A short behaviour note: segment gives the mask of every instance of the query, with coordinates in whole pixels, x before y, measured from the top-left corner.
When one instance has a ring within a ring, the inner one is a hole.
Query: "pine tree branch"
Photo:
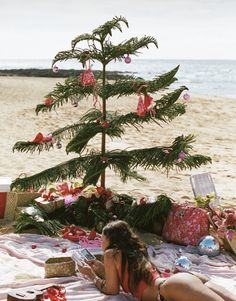
[[[83,86],[78,83],[79,79],[76,77],[71,77],[66,80],[64,84],[58,83],[57,82],[56,86],[53,91],[49,93],[46,97],[49,97],[53,99],[52,105],[48,105],[42,104],[37,105],[36,110],[35,109],[37,116],[40,111],[45,112],[51,111],[62,105],[66,103],[75,97],[76,97],[78,101],[94,93],[94,87],[90,86]]]
[[[72,40],[71,45],[73,52],[75,47],[79,42],[84,41],[89,41],[87,42],[91,41],[93,42],[95,41],[100,42],[102,41],[98,38],[97,38],[95,34],[91,34],[85,33],[87,34],[83,34],[78,36]]]
[[[112,138],[115,137],[120,138],[124,132],[123,128],[115,125],[114,123],[111,123],[108,128],[106,128],[102,127],[102,124],[95,122],[90,122],[92,123],[83,124],[85,125],[81,126],[77,133],[74,137],[68,144],[66,148],[67,153],[72,152],[80,153],[83,151],[87,144],[90,139],[94,137],[99,133],[106,132],[106,136],[107,135]]]
[[[71,139],[75,136],[78,131],[84,124],[85,123],[79,123],[75,124],[69,125],[68,126],[58,129],[51,133],[52,137],[52,141],[51,142],[37,143],[29,141],[17,141],[13,147],[13,152],[16,151],[22,152],[31,153],[31,154],[37,151],[40,153],[40,152],[44,151],[48,151],[53,148],[56,141],[59,142],[64,139]]]
[[[148,48],[150,44],[154,44],[157,48],[158,46],[157,42],[155,38],[150,36],[145,36],[139,39],[137,37],[129,39],[130,40],[121,43],[117,45],[114,45],[110,42],[106,42],[104,45],[104,54],[106,58],[106,62],[107,64],[113,60],[122,60],[126,54],[130,54],[137,55],[139,49],[141,49],[145,47]]]
[[[80,61],[81,59],[81,57],[84,53],[84,49],[83,51],[81,50],[68,50],[66,51],[61,51],[57,53],[52,62],[52,67],[56,62],[61,61],[65,61],[71,59],[76,59]]]
[[[112,36],[112,30],[117,29],[121,32],[122,32],[121,24],[119,23],[123,23],[128,27],[129,27],[128,22],[125,18],[121,16],[119,17],[115,16],[112,20],[108,21],[102,25],[92,31],[93,35],[98,35],[101,39],[101,41],[104,41],[107,36],[108,35]]]
[[[174,76],[177,72],[179,68],[179,66],[177,66],[177,67],[166,73],[157,77],[153,80],[151,81],[147,81],[138,79],[134,80],[119,80],[114,83],[107,83],[104,88],[104,89],[101,90],[100,95],[106,99],[110,97],[116,96],[118,97],[125,96],[137,93],[153,93],[159,90],[167,88],[172,83],[177,80]]]
[[[53,167],[45,170],[41,172],[28,177],[22,178],[17,178],[12,182],[11,189],[15,188],[17,190],[27,190],[28,188],[32,188],[36,190],[40,188],[40,187],[49,183],[55,182],[68,179],[77,178],[84,174],[84,172],[89,165],[94,156],[93,155],[83,156],[85,157],[74,158],[66,162],[64,162]]]
[[[187,136],[180,136],[175,139],[172,145],[168,146],[156,147],[145,149],[141,149],[133,150],[129,151],[129,154],[132,158],[131,168],[136,168],[139,166],[145,169],[150,169],[154,170],[162,168],[168,172],[171,169],[176,168],[180,170],[195,168],[212,162],[210,157],[196,154],[191,156],[189,152],[193,149],[191,143],[195,142],[195,138],[192,134]],[[186,155],[185,159],[180,162],[178,160],[178,155],[182,150]],[[168,150],[168,153],[165,151]]]

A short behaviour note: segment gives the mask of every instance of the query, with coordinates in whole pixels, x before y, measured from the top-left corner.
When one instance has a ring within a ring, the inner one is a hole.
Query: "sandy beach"
[[[107,141],[107,147],[111,149],[117,149],[143,147],[149,147],[168,144],[178,135],[196,134],[196,142],[194,146],[194,152],[210,156],[213,163],[194,170],[179,171],[172,170],[168,176],[161,171],[156,172],[139,170],[148,180],[142,183],[135,181],[129,181],[123,185],[112,172],[108,171],[107,176],[107,187],[122,193],[128,193],[138,197],[145,196],[155,196],[164,192],[177,202],[194,201],[189,178],[191,174],[206,171],[211,173],[218,193],[222,198],[224,205],[236,206],[236,135],[235,131],[236,127],[235,113],[236,109],[236,100],[232,99],[191,95],[186,114],[177,118],[169,124],[163,124],[162,128],[155,124],[145,125],[139,133],[133,128],[128,128],[122,140]],[[77,121],[83,112],[92,107],[92,98],[80,102],[76,109],[70,103],[50,113],[41,113],[37,117],[34,111],[37,104],[42,103],[45,95],[50,92],[58,81],[64,82],[64,79],[13,77],[0,77],[0,102],[1,106],[0,115],[1,138],[0,145],[1,152],[0,167],[0,176],[10,176],[13,180],[22,173],[31,175],[74,157],[75,154],[65,155],[65,141],[61,150],[56,148],[52,151],[32,154],[12,152],[12,148],[15,142],[32,140],[38,132],[47,134],[54,130]],[[108,108],[114,110],[119,110],[123,112],[135,111],[137,104],[137,96],[109,99]],[[99,149],[99,136],[94,138],[89,145],[90,148]]]

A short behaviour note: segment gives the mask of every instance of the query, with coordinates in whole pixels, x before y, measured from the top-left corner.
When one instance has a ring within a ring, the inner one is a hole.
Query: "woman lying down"
[[[113,295],[118,294],[121,286],[125,292],[130,293],[139,300],[144,301],[154,301],[158,300],[173,301],[236,301],[236,296],[222,287],[212,283],[209,279],[202,275],[197,276],[190,273],[181,272],[173,275],[167,278],[163,277],[156,267],[150,260],[144,243],[139,239],[126,222],[122,221],[116,221],[108,223],[104,228],[102,235],[102,248],[104,252],[104,264],[97,260],[88,261],[86,265],[78,267],[80,272],[93,281],[98,289],[105,294]]]

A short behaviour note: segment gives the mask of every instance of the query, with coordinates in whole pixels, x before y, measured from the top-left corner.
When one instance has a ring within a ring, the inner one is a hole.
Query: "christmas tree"
[[[36,189],[51,182],[82,177],[85,186],[90,184],[97,185],[100,180],[100,187],[105,189],[106,183],[106,173],[107,167],[115,171],[124,182],[132,178],[139,180],[144,180],[143,176],[137,173],[137,166],[146,169],[163,169],[167,171],[173,169],[184,170],[198,167],[211,161],[209,157],[198,154],[191,154],[193,143],[195,139],[193,135],[175,137],[173,142],[168,145],[128,150],[116,150],[108,151],[106,147],[107,137],[113,138],[122,136],[128,126],[132,126],[139,130],[143,124],[154,122],[159,126],[164,123],[168,123],[176,117],[185,113],[186,103],[177,102],[182,92],[188,89],[184,86],[165,92],[168,87],[177,80],[175,76],[178,70],[179,66],[170,71],[156,77],[152,81],[134,77],[109,82],[106,77],[107,64],[117,60],[130,63],[132,55],[137,55],[142,48],[147,48],[152,44],[157,47],[157,42],[155,38],[150,36],[145,36],[141,38],[133,37],[116,45],[112,43],[111,39],[113,31],[118,29],[122,33],[122,25],[129,27],[127,20],[123,17],[114,17],[113,19],[93,30],[91,34],[83,34],[78,36],[72,41],[70,50],[59,52],[55,57],[52,64],[54,71],[58,71],[55,63],[75,58],[86,69],[79,77],[69,77],[64,84],[58,83],[54,89],[47,95],[43,104],[39,104],[36,108],[36,114],[43,112],[48,112],[63,105],[71,100],[75,106],[92,94],[94,106],[81,117],[79,122],[56,130],[46,137],[39,133],[33,141],[24,142],[19,140],[12,149],[22,152],[48,151],[56,145],[61,148],[61,140],[71,138],[66,147],[66,153],[76,153],[77,157],[31,176],[15,179],[11,187],[23,190],[31,188]],[[128,96],[136,93],[138,100],[137,111],[125,114],[115,111],[107,111],[107,103],[111,97],[117,97]],[[97,134],[101,134],[101,151],[86,151],[88,142]],[[90,62],[99,62],[103,67],[96,79],[90,67]],[[81,42],[87,42],[87,48],[79,48]],[[159,91],[159,97],[155,101],[152,96]]]

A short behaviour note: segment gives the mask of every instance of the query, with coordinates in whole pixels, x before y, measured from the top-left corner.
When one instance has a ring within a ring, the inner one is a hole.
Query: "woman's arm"
[[[114,256],[114,252],[112,249],[110,250],[105,251],[104,256],[104,265],[105,275],[104,279],[102,279],[96,275],[95,271],[93,269],[90,265],[82,266],[84,267],[79,267],[79,271],[83,274],[89,277],[95,284],[98,289],[105,294],[114,295],[118,294],[120,289],[120,284],[117,270]]]
[[[101,261],[97,260],[92,260],[88,262],[87,262],[89,266],[91,266],[93,270],[96,274],[99,277],[103,279],[105,278],[105,270],[104,265]]]
[[[112,249],[105,251],[104,256],[105,280],[94,279],[95,284],[99,290],[106,294],[118,294],[120,289],[120,284],[114,257],[114,251]]]

